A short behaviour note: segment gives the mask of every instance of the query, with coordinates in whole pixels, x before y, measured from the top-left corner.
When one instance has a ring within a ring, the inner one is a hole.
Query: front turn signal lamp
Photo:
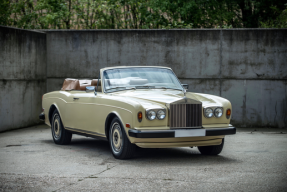
[[[142,113],[143,112],[138,112],[138,121],[141,122],[142,120],[142,116],[143,118]]]
[[[229,119],[231,115],[231,109],[227,109],[226,114],[226,118]]]

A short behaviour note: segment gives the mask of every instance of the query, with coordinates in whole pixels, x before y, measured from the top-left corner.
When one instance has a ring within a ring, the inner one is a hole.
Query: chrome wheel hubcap
[[[53,133],[55,139],[58,140],[61,136],[61,131],[60,118],[58,114],[55,114],[53,124],[53,131],[54,135]]]
[[[119,153],[121,151],[122,147],[123,140],[122,139],[122,133],[120,125],[117,122],[113,124],[111,131],[111,143],[112,149],[114,152],[115,153]]]

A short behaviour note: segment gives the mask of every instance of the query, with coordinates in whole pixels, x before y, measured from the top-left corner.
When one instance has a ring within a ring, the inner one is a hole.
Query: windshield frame
[[[131,90],[137,90],[132,88],[131,88],[116,90],[116,89],[113,91],[108,91],[106,90],[105,79],[104,72],[107,71],[116,69],[120,69],[135,68],[150,68],[148,69],[152,68],[165,69],[170,70],[175,77],[179,84],[180,84],[181,88],[182,89],[169,89],[172,90],[183,91],[184,89],[181,83],[176,75],[172,69],[164,67],[116,67],[118,68],[114,68],[104,69],[102,72],[102,91],[105,93],[110,93],[122,91]],[[151,88],[154,89],[166,89],[164,88]],[[165,88],[168,89],[170,88]]]

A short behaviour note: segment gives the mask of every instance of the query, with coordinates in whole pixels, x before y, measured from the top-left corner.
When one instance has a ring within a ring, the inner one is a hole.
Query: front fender
[[[65,123],[63,121],[62,114],[60,109],[58,105],[54,102],[54,104],[53,102],[49,109],[48,116],[47,121],[46,119],[46,124],[50,123],[49,124],[50,127],[51,125],[51,121],[52,115],[55,109],[59,112],[62,122],[65,128]]]
[[[121,113],[117,111],[111,111],[107,117],[106,119],[105,126],[105,133],[108,140],[109,136],[109,133],[110,125],[114,117],[118,117],[120,119],[122,127],[123,127],[128,138],[129,138],[128,134],[129,128],[128,128],[125,126],[127,123],[131,125],[132,128],[133,124],[133,115],[131,111],[130,111],[126,113]]]

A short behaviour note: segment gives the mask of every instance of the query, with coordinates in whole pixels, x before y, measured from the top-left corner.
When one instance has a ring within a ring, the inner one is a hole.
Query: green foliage
[[[178,21],[180,22],[174,21],[166,26],[162,26],[162,29],[189,29],[193,28],[193,24],[192,23],[188,24],[185,24],[183,20],[182,22]]]
[[[271,8],[274,12],[275,13],[279,14],[279,16],[274,20],[269,20],[265,22],[261,22],[261,27],[264,28],[287,28],[287,4],[284,5],[286,6],[285,10],[282,11],[275,6],[272,6]]]
[[[223,28],[224,29],[229,29],[233,28],[232,25],[227,26],[229,25],[224,25],[222,26],[216,26],[217,29]]]
[[[9,0],[0,0],[0,25],[11,25],[10,16],[11,15],[10,2]]]
[[[286,8],[284,11],[284,3],[280,0],[0,0],[0,24],[22,28],[31,29],[169,29],[180,28],[184,29],[193,28],[217,28],[264,27],[286,27]]]

